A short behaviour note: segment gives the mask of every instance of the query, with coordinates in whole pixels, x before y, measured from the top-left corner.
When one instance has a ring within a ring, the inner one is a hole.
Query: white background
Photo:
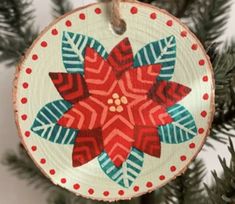
[[[7,68],[3,65],[0,65],[0,128],[1,132],[0,137],[1,141],[0,146],[0,159],[3,157],[5,152],[8,151],[16,150],[18,146],[19,142],[13,116],[12,99],[11,95],[12,87],[12,83],[14,75],[14,68]],[[27,185],[27,181],[22,181],[18,179],[15,175],[8,171],[6,167],[0,164],[0,204],[16,204],[14,203],[23,204],[46,204],[46,199],[47,195],[39,190],[36,190],[32,187]],[[215,169],[221,169],[218,162],[217,155],[223,156],[229,159],[229,155],[226,146],[216,143],[216,150],[211,149],[201,152],[199,156],[204,158],[204,160],[209,170]],[[48,0],[44,1],[40,0],[34,0],[34,7],[36,8],[37,22],[41,30],[50,23],[52,19],[50,15],[51,8],[50,6],[51,2]],[[235,37],[235,31],[234,27],[235,19],[235,0],[233,0],[234,4],[233,8],[231,12],[231,17],[229,21],[227,26],[227,30],[224,36],[221,36],[222,39],[230,39]],[[77,6],[86,4],[90,2],[94,2],[94,0],[74,0],[74,5]],[[206,178],[206,182],[210,182],[211,178],[209,173]]]

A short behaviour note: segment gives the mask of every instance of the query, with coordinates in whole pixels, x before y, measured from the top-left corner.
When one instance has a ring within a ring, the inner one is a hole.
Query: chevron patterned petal
[[[148,97],[144,97],[139,100],[133,101],[134,102],[128,104],[127,107],[127,108],[131,114],[132,113],[135,124],[135,125],[146,126],[153,126],[155,127],[159,125],[165,125],[172,122],[172,120],[171,116],[167,113],[165,108],[152,100],[147,98]]]
[[[102,56],[100,56],[98,52],[97,52],[93,49],[88,47],[86,50],[85,65],[85,80],[87,84],[89,91],[89,93],[99,95],[103,95],[103,92],[107,92],[105,91],[110,88],[116,80],[116,78],[112,69],[112,68],[107,61],[102,58]]]
[[[114,47],[110,53],[107,59],[107,60],[109,63],[113,68],[115,72],[117,77],[119,77],[123,71],[124,71],[133,67],[133,54],[131,45],[128,38],[125,38]]]
[[[181,100],[191,92],[191,90],[190,88],[175,82],[167,81],[157,81],[150,93],[150,98],[156,102],[160,105],[167,107],[171,106],[175,104]]]
[[[85,50],[88,46],[96,50],[102,57],[107,58],[108,55],[103,46],[96,40],[90,37],[80,34],[65,31],[63,32],[62,43],[62,57],[65,68],[67,72],[72,73],[78,73],[83,74],[84,72],[84,62]]]
[[[110,118],[107,118],[107,121],[102,128],[103,139],[104,145],[104,149],[107,153],[115,165],[115,166],[120,167],[122,164],[127,158],[129,154],[134,141],[134,136],[133,131],[134,127],[133,126],[124,116],[118,114]]]
[[[135,141],[133,146],[137,149],[143,152],[152,156],[157,157],[159,158],[161,153],[161,147],[160,140],[156,127],[150,127],[140,126],[136,126],[134,132]]]
[[[73,163],[73,167],[78,167],[82,165],[87,163],[102,153],[103,149],[102,138],[102,134],[101,129],[95,129],[91,130],[79,131],[79,132],[75,141],[74,147],[73,150],[72,159]]]
[[[156,78],[159,74],[161,69],[161,65],[160,64],[156,64],[154,65],[146,65],[142,67],[140,67],[136,69],[131,69],[127,71],[122,75],[121,80],[122,80],[126,90],[131,93],[145,95],[149,92],[150,89],[156,81]]]
[[[73,105],[67,112],[65,112],[63,116],[58,120],[58,124],[64,127],[69,127],[80,130],[88,130],[86,129],[92,130],[93,128],[97,128],[101,126],[101,122],[104,121],[107,116],[107,107],[100,101],[93,96],[90,96],[90,97]]]
[[[68,73],[49,73],[49,75],[54,85],[59,93],[62,97],[62,98],[71,103],[75,103],[89,96],[89,95],[84,78],[79,74],[73,73],[74,74]]]
[[[182,106],[177,104],[168,109],[167,111],[171,116],[173,119],[173,123],[158,127],[158,133],[162,142],[172,144],[177,144],[182,143],[191,139],[197,135],[197,128],[194,120],[193,117],[189,111]]]
[[[173,76],[176,59],[176,40],[174,36],[173,35],[166,38],[162,39],[158,41],[152,42],[148,44],[142,48],[138,51],[134,58],[134,67],[137,67],[145,65],[156,64],[161,64],[162,68],[160,74],[157,79],[160,80],[170,80]]]
[[[107,176],[121,186],[125,188],[129,188],[134,182],[137,177],[140,173],[142,169],[144,161],[144,153],[134,148],[130,151],[130,154],[127,159],[122,165],[121,167],[116,167],[111,160],[106,152],[103,152],[98,158],[99,163],[101,168]]]
[[[74,144],[74,141],[78,132],[79,131],[70,128],[66,128],[61,126],[57,124],[58,119],[71,107],[71,104],[66,101],[62,100],[59,100],[52,102],[45,105],[38,113],[31,128],[31,130],[39,136],[54,143],[63,144]]]

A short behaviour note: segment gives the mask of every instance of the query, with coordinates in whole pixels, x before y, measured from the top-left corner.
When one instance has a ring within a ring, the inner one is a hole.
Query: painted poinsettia
[[[182,105],[176,104],[192,91],[189,87],[175,82],[169,81],[173,75],[176,57],[176,44],[175,37],[171,36],[148,44],[142,48],[134,55],[129,39],[125,38],[114,47],[109,54],[96,39],[79,34],[64,32],[62,43],[62,58],[67,73],[57,72],[50,72],[49,75],[58,92],[63,99],[49,103],[40,110],[31,129],[41,137],[55,143],[73,145],[72,160],[73,167],[81,166],[98,157],[100,168],[113,180],[123,187],[129,187],[137,177],[141,170],[144,160],[144,154],[159,158],[161,154],[161,142],[172,144],[182,143],[193,138],[198,132],[192,115]]]
[[[120,167],[127,158],[133,146],[137,149],[152,156],[160,157],[160,141],[158,135],[157,127],[171,123],[173,120],[166,110],[167,107],[173,105],[179,100],[189,93],[190,89],[182,85],[173,82],[155,81],[161,70],[161,64],[146,65],[134,68],[132,49],[128,38],[124,38],[111,52],[106,60],[95,50],[88,46],[85,51],[84,68],[84,77],[80,74],[58,73],[50,73],[50,77],[61,96],[66,100],[74,104],[59,120],[58,124],[63,127],[76,129],[80,130],[75,142],[73,153],[73,167],[82,165],[93,159],[105,151],[116,166]],[[70,87],[74,88],[72,91]]]

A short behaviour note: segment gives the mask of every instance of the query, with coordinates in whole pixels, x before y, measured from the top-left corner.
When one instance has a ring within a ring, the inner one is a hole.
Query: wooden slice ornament
[[[14,90],[16,120],[22,142],[31,157],[40,170],[55,184],[84,197],[98,200],[111,201],[129,199],[154,190],[164,185],[182,173],[201,149],[209,132],[214,112],[214,85],[211,64],[201,44],[191,32],[180,21],[163,10],[146,4],[134,2],[121,2],[118,9],[113,12],[114,17],[121,14],[122,18],[111,26],[109,13],[110,3],[96,3],[76,10],[61,17],[44,30],[28,51],[17,70]],[[125,22],[125,32],[121,34],[116,34],[113,28]]]

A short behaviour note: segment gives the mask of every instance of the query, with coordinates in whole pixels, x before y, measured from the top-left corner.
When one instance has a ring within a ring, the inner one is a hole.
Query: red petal
[[[134,131],[135,139],[134,147],[143,152],[152,156],[158,157],[159,159],[161,152],[161,148],[160,139],[158,135],[157,129],[158,128],[154,127],[136,126]]]
[[[150,90],[153,85],[156,81],[156,79],[159,74],[161,69],[161,65],[159,64],[155,64],[153,65],[148,65],[129,70],[124,73],[121,79],[123,80],[125,88],[128,92],[136,94],[141,94],[146,95]]]
[[[113,68],[116,74],[116,76],[120,76],[121,73],[126,70],[131,68],[133,65],[133,54],[131,45],[128,38],[125,38],[114,47],[110,53],[107,60],[108,60],[109,63]]]
[[[77,167],[87,163],[99,155],[100,155],[103,150],[102,140],[102,136],[101,129],[95,129],[91,131],[79,131],[77,138],[76,138],[73,150],[72,158],[73,160],[73,167]]]
[[[76,104],[70,109],[59,119],[58,124],[64,127],[77,129],[82,130],[90,129],[90,130],[94,128],[100,127],[101,125],[105,120],[107,115],[108,109],[108,107],[100,101],[93,96],[90,96],[90,97],[84,100],[79,102]]]
[[[114,74],[112,68],[107,61],[106,61],[93,49],[89,47],[87,47],[85,57],[85,64],[84,62],[85,70],[85,80],[87,84],[89,91],[89,93],[93,94],[102,95],[113,85],[113,83],[116,79]]]
[[[133,114],[133,116],[131,119],[133,119],[134,120],[136,125],[151,126],[165,125],[172,122],[173,121],[170,115],[169,115],[164,107],[158,104],[152,100],[147,98],[148,97],[144,97],[136,100],[131,103],[128,103],[127,105],[127,109],[130,111],[128,112]]]
[[[189,94],[191,90],[190,88],[183,85],[179,84],[175,82],[167,81],[157,81],[150,93],[150,98],[151,98],[156,102],[161,105],[168,107],[173,105],[184,98],[185,96]]]
[[[54,85],[59,93],[62,97],[64,99],[72,103],[75,103],[87,97],[88,97],[89,94],[87,89],[86,84],[83,77],[79,74],[61,73],[49,73],[49,75]]]
[[[134,141],[133,136],[134,138],[133,126],[124,116],[117,114],[116,115],[112,114],[113,117],[110,117],[107,121],[102,128],[103,139],[104,143],[104,148],[108,155],[115,165],[115,166],[120,167],[127,158],[129,154],[132,147],[132,145]]]

